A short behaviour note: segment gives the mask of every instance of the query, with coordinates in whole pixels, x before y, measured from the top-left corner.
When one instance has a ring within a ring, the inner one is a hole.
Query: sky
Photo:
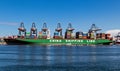
[[[18,28],[21,22],[24,22],[25,27],[27,30],[27,32],[30,32],[30,29],[33,22],[35,22],[35,23],[38,30],[40,32],[43,25],[44,22],[47,23],[47,27],[51,30],[51,34],[52,36],[57,25],[57,23],[61,23],[61,28],[62,26],[63,30],[64,33],[68,25],[68,23],[71,23],[73,27],[74,28],[75,28],[74,32],[79,31],[87,32],[93,23],[97,25],[96,26],[102,29],[102,32],[104,32],[108,30],[116,29],[120,29],[120,0],[0,0],[0,36],[17,35],[18,33]]]

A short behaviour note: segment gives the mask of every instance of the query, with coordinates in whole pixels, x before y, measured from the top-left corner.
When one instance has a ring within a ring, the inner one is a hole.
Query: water
[[[120,71],[120,46],[115,46],[117,45],[111,46],[28,46],[20,45],[22,46],[17,45],[11,46],[5,45],[1,45],[0,48],[0,71]]]

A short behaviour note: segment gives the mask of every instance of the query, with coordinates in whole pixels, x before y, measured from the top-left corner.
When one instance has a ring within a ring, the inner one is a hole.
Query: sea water
[[[1,45],[0,48],[0,71],[120,71],[120,46],[118,45],[106,46],[100,45],[102,46],[49,46],[27,45]]]

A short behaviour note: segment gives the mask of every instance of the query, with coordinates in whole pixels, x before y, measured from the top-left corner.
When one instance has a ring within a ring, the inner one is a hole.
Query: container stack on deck
[[[96,36],[97,39],[101,39],[101,33],[97,33]]]
[[[83,33],[82,39],[88,39],[88,33]]]
[[[76,32],[76,39],[82,39],[83,35],[83,32],[79,31],[80,32]]]
[[[105,39],[107,39],[111,40],[110,35],[111,34],[105,34]]]
[[[26,35],[26,39],[29,39],[30,37],[30,32],[27,32]]]
[[[41,30],[38,34],[38,38],[42,38],[42,32]]]
[[[97,39],[111,39],[110,36],[110,34],[101,33],[97,33],[96,36]]]

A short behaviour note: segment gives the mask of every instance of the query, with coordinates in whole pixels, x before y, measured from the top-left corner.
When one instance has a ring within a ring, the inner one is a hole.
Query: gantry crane
[[[33,21],[32,26],[30,32],[30,36],[34,35],[37,36],[37,29],[35,23]]]
[[[21,35],[26,36],[26,30],[24,26],[24,23],[22,21],[19,28],[18,27],[19,32],[19,36],[23,36]]]
[[[92,38],[96,39],[96,35],[97,31],[100,31],[101,29],[95,26],[97,25],[93,24],[92,25],[88,32],[90,38],[91,35],[92,37]]]

